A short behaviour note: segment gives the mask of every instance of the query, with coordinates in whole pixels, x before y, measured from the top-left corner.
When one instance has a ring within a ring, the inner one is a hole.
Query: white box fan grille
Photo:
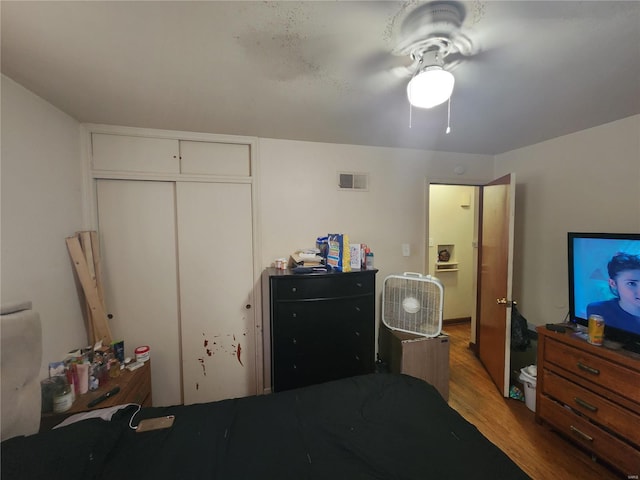
[[[391,275],[385,278],[383,289],[383,311],[382,318],[383,322],[388,328],[427,337],[434,337],[440,335],[442,328],[443,304],[444,289],[440,281],[436,278],[429,275],[425,276],[417,273],[406,272],[402,275]]]

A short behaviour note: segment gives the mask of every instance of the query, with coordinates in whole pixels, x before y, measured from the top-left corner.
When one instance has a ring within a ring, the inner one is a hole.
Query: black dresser
[[[268,268],[264,279],[268,282],[268,297],[271,338],[271,368],[272,390],[276,392],[351,376],[373,372],[375,365],[375,276],[377,270],[304,274],[293,274],[288,270]]]

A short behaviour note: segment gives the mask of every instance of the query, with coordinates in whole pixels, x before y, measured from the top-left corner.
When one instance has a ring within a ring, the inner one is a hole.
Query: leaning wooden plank
[[[84,303],[85,313],[84,317],[88,343],[93,346],[98,340],[95,336],[93,325],[92,311],[90,306],[88,302],[86,301],[86,297],[82,291]]]
[[[101,259],[101,255],[99,242],[98,235],[96,231],[90,231],[90,239],[92,248],[94,268],[97,292],[104,309],[106,313],[105,301],[104,296],[104,292],[102,280]]]
[[[90,232],[86,231],[80,231],[75,233],[80,241],[84,256],[87,261],[87,265],[94,284],[96,283],[95,274],[93,254],[92,249]],[[95,338],[93,326],[92,311],[90,306],[86,300],[85,296],[85,325],[87,332],[87,336],[90,344],[95,344],[99,339]],[[104,309],[104,302],[103,307]]]
[[[90,306],[95,338],[102,340],[104,344],[110,344],[112,341],[112,337],[104,308],[98,296],[97,289],[91,278],[83,252],[78,238],[74,236],[66,239],[67,246],[75,268],[79,280],[84,292],[87,302]]]
[[[88,269],[91,278],[95,281],[94,257],[91,240],[91,231],[82,231],[80,232],[76,232],[76,236],[78,236],[84,256],[85,256]]]

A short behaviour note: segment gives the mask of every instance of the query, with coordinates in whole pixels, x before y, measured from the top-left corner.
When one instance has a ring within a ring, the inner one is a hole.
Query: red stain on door
[[[236,351],[237,358],[239,362],[242,366],[244,366],[241,359],[241,347],[240,343],[238,343]]]

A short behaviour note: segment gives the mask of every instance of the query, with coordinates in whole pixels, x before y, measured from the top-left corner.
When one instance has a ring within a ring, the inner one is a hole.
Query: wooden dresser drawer
[[[371,275],[364,275],[356,273],[351,273],[345,276],[340,274],[315,276],[313,275],[297,275],[279,279],[277,283],[277,291],[274,292],[276,301],[285,300],[302,300],[344,297],[370,294],[375,289],[375,277]]]
[[[131,382],[128,387],[127,397],[129,402],[139,404],[146,407],[148,406],[152,406],[151,387],[151,380],[150,369],[146,367],[141,368],[142,374],[135,383]]]
[[[584,415],[595,422],[617,432],[636,445],[640,445],[640,416],[548,370],[544,369],[541,372],[544,377],[542,394],[552,397]]]
[[[537,407],[548,423],[552,425],[561,433],[583,446],[591,452],[603,458],[627,475],[637,475],[640,470],[640,452],[631,446],[606,432],[591,422],[545,396],[542,396]]]
[[[547,339],[544,355],[545,361],[556,365],[586,380],[616,392],[635,402],[640,402],[640,371],[630,369],[601,357],[594,355],[589,352],[575,348],[552,339]]]

